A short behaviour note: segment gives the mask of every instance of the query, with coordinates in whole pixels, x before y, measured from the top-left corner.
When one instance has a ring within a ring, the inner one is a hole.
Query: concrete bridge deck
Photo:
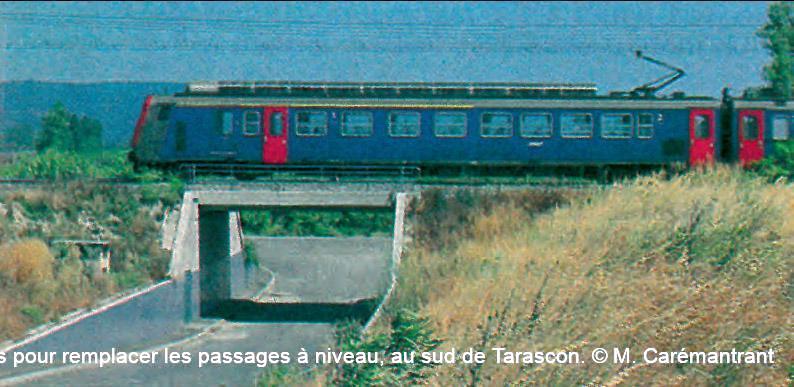
[[[194,200],[197,200],[200,206],[215,208],[231,208],[235,209],[273,207],[346,207],[364,208],[375,207],[393,207],[393,194],[389,191],[362,192],[364,191],[338,192],[316,191],[312,192],[300,191],[275,191],[261,190],[239,190],[221,191],[217,190],[201,191],[193,191]]]

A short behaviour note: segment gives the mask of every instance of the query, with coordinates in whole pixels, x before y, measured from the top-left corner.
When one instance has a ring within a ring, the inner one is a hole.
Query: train
[[[657,91],[682,75],[682,70],[660,83],[645,85],[630,92],[616,92],[600,95],[594,84],[482,83],[196,82],[175,95],[146,97],[134,131],[130,156],[137,166],[215,166],[271,168],[392,166],[424,168],[466,166],[487,167],[651,167],[677,165],[698,166],[721,162],[751,165],[774,153],[774,142],[789,141],[794,120],[794,101],[732,97],[726,88],[721,98],[687,96],[679,92],[657,97]]]

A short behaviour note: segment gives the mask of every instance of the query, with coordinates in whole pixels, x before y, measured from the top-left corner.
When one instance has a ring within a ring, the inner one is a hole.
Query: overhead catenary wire
[[[151,51],[180,51],[203,50],[236,51],[356,51],[419,52],[433,50],[458,51],[525,52],[554,52],[562,50],[622,50],[639,48],[672,50],[747,51],[760,49],[760,41],[752,32],[760,26],[748,23],[704,23],[692,24],[670,23],[625,24],[613,23],[530,23],[517,25],[492,23],[471,25],[442,23],[426,24],[411,22],[334,22],[303,20],[267,21],[248,19],[212,18],[173,18],[158,16],[126,16],[21,12],[0,12],[0,18],[8,23],[27,28],[45,27],[36,23],[47,21],[49,28],[57,24],[59,36],[42,39],[38,36],[10,40],[0,48],[9,51],[38,50]],[[689,39],[694,29],[727,29],[735,31],[694,42]],[[109,34],[92,35],[92,40],[75,39],[68,34],[97,28]],[[149,32],[146,40],[124,41],[124,36]],[[221,33],[226,39],[201,39],[211,35],[217,38]]]
[[[26,18],[34,18],[55,19],[64,21],[76,19],[82,23],[88,20],[140,23],[187,24],[197,24],[203,26],[210,24],[234,24],[248,26],[296,26],[305,25],[335,28],[343,24],[349,28],[364,27],[373,27],[377,28],[392,27],[410,28],[413,32],[416,28],[439,29],[448,28],[457,30],[462,29],[497,29],[512,28],[519,29],[542,28],[599,28],[610,27],[645,28],[760,28],[758,24],[748,23],[722,22],[716,23],[568,23],[524,23],[520,24],[486,23],[461,24],[437,22],[431,23],[382,21],[374,22],[349,21],[344,23],[315,20],[296,20],[264,21],[260,19],[226,18],[180,18],[156,16],[123,16],[80,14],[63,14],[20,12],[0,12],[0,18],[11,20],[22,20]]]
[[[127,31],[142,30],[160,30],[166,32],[184,32],[185,28],[194,29],[194,33],[224,32],[253,34],[259,32],[294,34],[298,33],[306,35],[319,34],[324,37],[329,34],[366,35],[374,33],[384,35],[400,32],[407,32],[413,35],[427,35],[438,36],[446,33],[458,35],[468,33],[474,33],[478,36],[482,36],[530,31],[536,34],[539,30],[556,29],[574,30],[589,29],[624,30],[625,35],[646,34],[653,30],[663,30],[652,33],[668,35],[675,32],[668,29],[688,30],[695,29],[755,29],[760,26],[752,24],[720,23],[683,24],[667,23],[628,24],[612,23],[583,24],[579,23],[552,23],[496,24],[458,25],[388,22],[378,23],[309,21],[305,20],[271,21],[232,19],[211,19],[117,16],[17,13],[0,12],[0,18],[10,23],[34,25],[41,21],[55,22],[60,26],[70,26],[84,28],[95,26],[111,29],[122,29]],[[594,31],[585,31],[588,35]],[[561,31],[550,31],[557,34]]]
[[[672,45],[668,44],[639,44],[632,42],[628,42],[620,44],[607,44],[603,45],[589,44],[570,44],[560,47],[545,43],[514,45],[406,45],[381,46],[374,44],[348,44],[332,46],[317,44],[306,44],[285,46],[278,44],[160,44],[138,45],[118,44],[96,45],[70,44],[51,44],[31,46],[26,46],[9,44],[1,48],[8,50],[53,50],[57,51],[72,50],[121,51],[194,51],[209,50],[243,52],[280,51],[284,52],[345,51],[378,52],[413,52],[440,51],[467,52],[487,51],[492,52],[534,52],[557,53],[589,51],[620,52],[635,49],[639,46],[645,49],[653,49],[682,52],[695,52],[704,50],[715,51],[755,51],[760,49],[752,46],[739,47],[733,46],[726,46],[720,47],[709,44]]]

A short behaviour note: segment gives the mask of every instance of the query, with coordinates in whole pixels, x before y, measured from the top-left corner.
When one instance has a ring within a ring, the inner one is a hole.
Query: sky
[[[470,2],[252,3],[64,2],[50,3],[0,2],[0,80],[87,81],[153,81],[250,80],[340,81],[584,82],[597,84],[600,91],[627,90],[665,74],[666,70],[634,58],[635,49],[685,69],[688,75],[665,91],[683,90],[688,94],[718,96],[727,85],[737,93],[742,89],[763,84],[761,68],[770,58],[755,33],[766,20],[767,2],[711,2],[528,3]]]

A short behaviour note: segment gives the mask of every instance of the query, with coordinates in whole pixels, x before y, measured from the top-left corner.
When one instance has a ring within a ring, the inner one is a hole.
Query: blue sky
[[[629,89],[662,74],[664,70],[633,58],[635,48],[685,69],[688,75],[669,89],[716,96],[725,85],[737,90],[763,83],[760,70],[769,57],[754,33],[765,22],[767,3],[677,3],[655,2],[585,3],[249,3],[1,3],[0,13],[0,80],[104,81],[109,80],[152,81],[247,80],[438,81],[595,82],[602,91]]]

